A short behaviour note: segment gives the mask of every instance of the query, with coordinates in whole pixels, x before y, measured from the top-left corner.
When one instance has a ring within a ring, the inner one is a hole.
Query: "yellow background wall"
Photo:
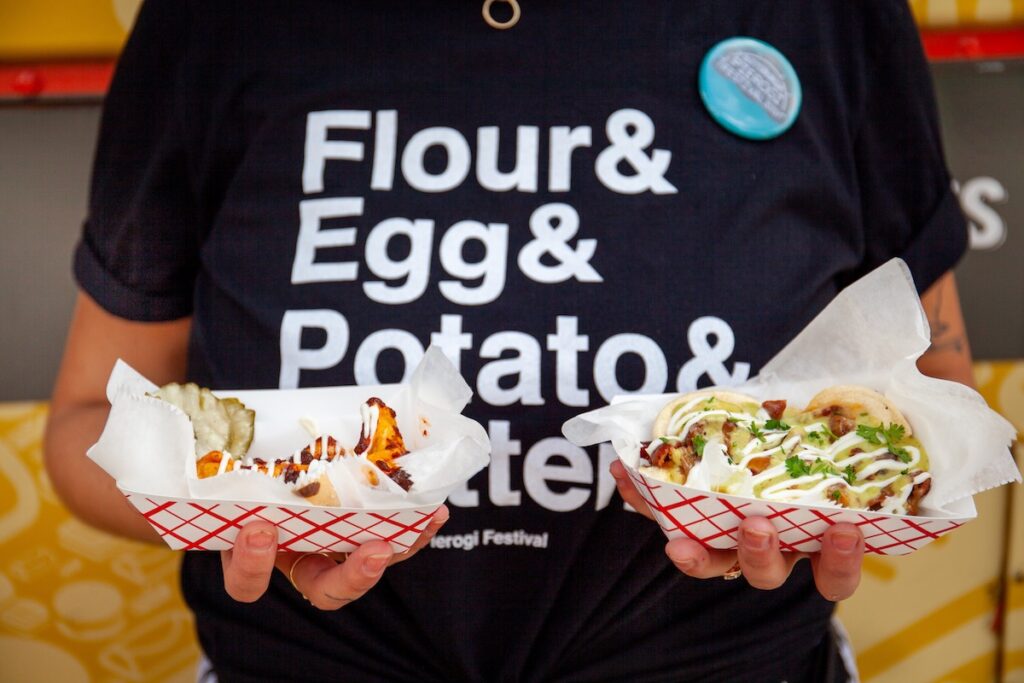
[[[72,518],[55,497],[43,468],[41,440],[47,406],[39,403],[0,404],[0,681],[72,683],[117,681],[157,683],[194,681],[198,655],[190,612],[184,607],[178,588],[178,555],[167,549],[121,540],[93,529]]]
[[[1024,525],[1016,524],[1008,559],[1007,538],[1011,510],[1022,511],[1021,487],[1015,485],[992,490],[975,497],[979,518],[906,558],[866,558],[862,583],[854,597],[842,605],[839,613],[854,644],[863,680],[873,683],[905,683],[909,681],[983,682],[996,680],[1001,658],[1006,660],[1007,680],[1024,681],[1024,583],[1024,541]],[[1018,431],[1018,440],[1024,432],[1024,362],[976,362],[975,375],[979,389],[991,406],[1013,422]],[[1015,451],[1019,465],[1024,457],[1024,449],[1018,444]],[[1001,633],[1005,607],[1007,629]],[[1011,577],[1005,591],[1003,576]]]

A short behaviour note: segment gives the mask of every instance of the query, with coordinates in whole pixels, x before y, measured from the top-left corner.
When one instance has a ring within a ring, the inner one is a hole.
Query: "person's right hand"
[[[350,554],[339,553],[327,555],[284,552],[278,554],[276,527],[267,522],[251,522],[239,532],[233,549],[221,552],[225,589],[230,596],[239,602],[255,602],[265,593],[275,567],[292,580],[295,587],[312,605],[323,610],[336,610],[359,598],[377,583],[388,566],[406,560],[425,547],[448,519],[450,511],[442,504],[412,547],[401,553],[394,553],[389,544],[383,541],[366,542]]]

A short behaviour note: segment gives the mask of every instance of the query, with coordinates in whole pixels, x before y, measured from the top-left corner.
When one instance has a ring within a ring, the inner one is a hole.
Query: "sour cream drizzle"
[[[370,440],[376,432],[379,415],[379,406],[375,405],[370,405],[363,403],[360,407],[360,413],[363,425],[364,433]]]

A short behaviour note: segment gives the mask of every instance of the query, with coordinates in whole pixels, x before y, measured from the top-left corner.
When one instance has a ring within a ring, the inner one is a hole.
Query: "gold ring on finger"
[[[309,601],[309,599],[299,588],[296,583],[294,577],[294,572],[299,563],[308,557],[315,555],[326,555],[326,553],[305,553],[301,555],[293,562],[288,571],[288,578],[291,584],[305,600]]]
[[[737,562],[728,570],[721,577],[725,580],[734,580],[742,576],[742,571],[739,563]]]

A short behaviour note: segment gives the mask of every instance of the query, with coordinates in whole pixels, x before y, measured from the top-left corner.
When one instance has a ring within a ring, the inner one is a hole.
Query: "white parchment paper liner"
[[[1011,423],[989,408],[980,394],[958,383],[928,377],[917,371],[916,360],[930,347],[930,329],[907,266],[895,258],[845,289],[795,338],[761,369],[761,373],[735,389],[762,400],[786,398],[790,406],[801,406],[824,387],[841,384],[861,384],[882,392],[904,413],[929,455],[933,480],[930,494],[924,498],[919,515],[924,518],[962,518],[975,516],[971,495],[1021,478],[1008,448],[1016,433]],[[572,418],[563,425],[563,434],[573,443],[582,447],[609,440],[635,479],[641,441],[648,441],[655,416],[674,395],[614,397],[611,405]],[[659,481],[657,484],[695,495],[751,502],[755,499],[709,493]],[[797,508],[836,511],[836,506],[790,505]],[[880,513],[859,512],[861,517],[894,517]]]
[[[350,454],[359,437],[361,422],[359,407],[372,395],[380,398],[396,411],[398,424],[410,452],[399,461],[413,479],[413,489],[407,493],[382,474],[378,488],[369,488],[361,471],[366,459],[352,456],[335,460],[326,469],[343,505],[333,510],[393,510],[438,507],[452,490],[489,463],[490,444],[483,426],[459,414],[473,394],[463,378],[438,348],[430,347],[407,384],[280,390],[216,390],[218,397],[236,397],[256,412],[255,437],[247,455],[271,461],[289,456],[314,440],[299,421],[311,417],[323,435],[332,435]],[[297,508],[308,507],[284,482],[249,471],[236,471],[201,480],[196,477],[193,431],[186,414],[166,402],[146,395],[158,388],[121,360],[117,361],[106,387],[111,411],[100,439],[87,454],[112,476],[124,493],[212,502],[246,502]]]

